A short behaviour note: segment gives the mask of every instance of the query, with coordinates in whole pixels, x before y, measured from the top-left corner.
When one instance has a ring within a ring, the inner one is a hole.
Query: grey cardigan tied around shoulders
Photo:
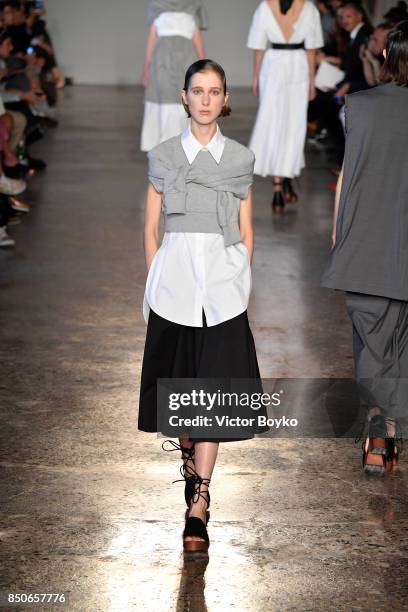
[[[148,24],[152,25],[156,18],[163,12],[183,12],[192,15],[195,19],[199,28],[202,30],[208,29],[208,21],[206,9],[202,4],[202,0],[150,0],[148,8]]]
[[[187,184],[192,183],[217,192],[216,205],[216,212],[218,224],[224,237],[224,243],[226,247],[241,241],[238,219],[240,200],[246,197],[253,180],[254,155],[246,156],[246,160],[237,160],[225,167],[220,167],[209,175],[199,168],[187,165],[164,169],[162,160],[154,156],[149,156],[149,176],[156,184],[162,181],[164,200],[164,212],[166,216],[190,214],[186,207],[187,195]]]

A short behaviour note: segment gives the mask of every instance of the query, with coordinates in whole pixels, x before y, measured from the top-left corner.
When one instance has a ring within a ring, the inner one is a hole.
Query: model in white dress
[[[249,147],[256,155],[255,173],[262,176],[284,177],[291,178],[299,175],[304,165],[304,148],[307,125],[307,110],[310,91],[310,77],[313,59],[308,58],[308,51],[322,47],[324,43],[319,12],[311,1],[305,0],[303,6],[299,2],[300,11],[289,38],[285,38],[274,11],[279,11],[279,2],[263,0],[255,12],[249,34],[247,46],[252,49],[263,52],[259,74],[259,108]],[[304,48],[292,49],[272,49],[270,43],[293,44],[304,42]]]

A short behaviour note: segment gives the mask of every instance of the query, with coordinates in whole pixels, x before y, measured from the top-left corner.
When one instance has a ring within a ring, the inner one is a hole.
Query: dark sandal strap
[[[361,424],[362,427],[360,432],[355,439],[355,444],[363,440],[363,448],[367,437],[372,438],[383,438],[387,440],[394,440],[400,454],[402,453],[403,445],[403,437],[400,423],[395,419],[391,419],[383,415],[375,415],[368,421]],[[395,429],[395,437],[390,437],[388,433],[388,427],[392,425]]]
[[[210,484],[210,479],[202,478],[196,472],[195,476],[194,487],[194,494],[192,498],[192,503],[197,503],[200,497],[205,501],[207,509],[209,508],[210,504],[210,494],[208,488]],[[206,485],[207,489],[205,491],[201,491],[201,485]]]
[[[162,449],[167,452],[177,451],[181,451],[182,455],[185,455],[185,459],[194,459],[195,449],[194,443],[191,448],[185,447],[171,439],[166,439],[162,444]],[[165,445],[170,444],[173,448],[166,448]]]
[[[185,479],[185,488],[184,492],[186,504],[189,509],[191,502],[193,495],[194,497],[195,489],[195,477],[193,476],[187,476]]]
[[[196,517],[188,517],[186,521],[184,530],[183,534],[183,538],[190,537],[196,537],[202,539],[209,545],[209,540],[208,533],[206,527],[204,523],[200,518]]]
[[[195,451],[194,443],[191,448],[184,447],[178,443],[170,439],[166,439],[162,444],[162,449],[167,452],[180,451],[182,455],[183,464],[180,467],[180,473],[183,479],[187,479],[195,474],[194,470],[189,466],[186,465],[188,460],[194,461]],[[170,444],[172,448],[166,448],[165,445]]]

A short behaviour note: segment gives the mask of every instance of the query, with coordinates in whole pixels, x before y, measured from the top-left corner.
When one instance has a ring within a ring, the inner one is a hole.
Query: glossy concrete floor
[[[14,251],[0,251],[1,469],[0,590],[67,593],[70,599],[65,609],[82,612],[173,611],[211,612],[408,610],[407,481],[406,458],[393,476],[369,481],[360,470],[360,449],[351,440],[267,439],[223,445],[213,479],[209,561],[184,562],[181,551],[184,508],[182,485],[170,483],[178,477],[179,458],[163,454],[157,437],[136,431],[138,388],[145,329],[141,308],[145,274],[141,241],[146,169],[145,156],[138,151],[142,91],[134,89],[79,87],[66,91],[60,114],[61,124],[36,151],[50,160],[46,176],[34,178],[30,187],[31,215],[10,232],[18,243]],[[319,289],[319,278],[329,247],[332,195],[326,186],[332,181],[322,151],[308,151],[308,167],[300,180],[300,203],[281,218],[271,218],[269,180],[257,179],[254,187],[256,242],[253,294],[249,312],[263,377],[346,377],[352,374],[351,337],[342,295]],[[256,105],[247,90],[236,90],[232,96],[233,115],[222,123],[225,133],[246,144]],[[18,609],[49,609],[45,605]]]

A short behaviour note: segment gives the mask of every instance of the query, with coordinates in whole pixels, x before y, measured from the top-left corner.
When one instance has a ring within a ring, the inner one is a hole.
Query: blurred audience
[[[383,53],[386,43],[387,37],[393,26],[388,23],[382,23],[377,26],[371,35],[367,45],[362,45],[360,52],[360,56],[363,64],[363,68],[365,79],[368,85],[372,87],[380,83],[380,73],[385,60]]]
[[[19,197],[26,189],[28,180],[37,172],[46,168],[46,164],[43,160],[32,157],[30,153],[30,145],[45,137],[47,129],[57,127],[58,123],[55,114],[58,97],[57,90],[65,87],[66,81],[57,63],[53,44],[44,19],[46,11],[44,2],[36,0],[0,0],[0,247],[14,246],[14,240],[7,235],[7,224],[19,222],[21,215],[29,212],[30,206]]]
[[[404,0],[400,0],[397,5],[393,7],[386,13],[383,16],[384,21],[392,26],[396,25],[402,21],[408,20],[408,5]]]
[[[326,23],[325,34],[325,47],[318,55],[319,71],[321,63],[330,74],[329,65],[334,66],[340,76],[335,85],[318,89],[315,100],[310,103],[309,112],[309,141],[326,147],[333,171],[337,174],[341,165],[344,152],[345,137],[344,130],[344,95],[378,85],[380,81],[380,72],[384,60],[383,54],[388,34],[394,25],[400,21],[408,18],[406,2],[401,0],[384,15],[384,22],[373,29],[363,3],[358,0],[343,0],[341,4],[336,0],[316,0],[321,16],[322,24]],[[336,15],[335,26],[326,15]]]

